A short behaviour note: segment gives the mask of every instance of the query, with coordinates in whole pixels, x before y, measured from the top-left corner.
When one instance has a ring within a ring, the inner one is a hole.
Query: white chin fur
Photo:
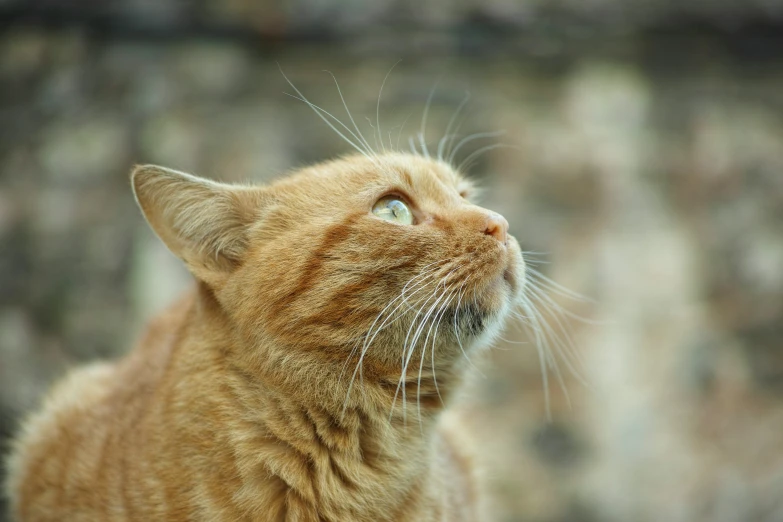
[[[477,336],[473,342],[473,346],[478,349],[483,349],[491,346],[502,332],[509,315],[510,315],[510,303],[513,298],[510,295],[509,298],[504,300],[503,306],[493,315],[491,320],[485,323],[485,327],[481,334]]]

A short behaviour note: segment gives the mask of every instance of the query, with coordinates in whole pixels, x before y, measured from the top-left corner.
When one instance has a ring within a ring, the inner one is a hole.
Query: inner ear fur
[[[135,198],[150,226],[172,252],[184,262],[195,276],[207,282],[229,272],[236,266],[247,247],[249,227],[256,221],[267,198],[264,188],[236,186],[216,182],[181,172],[153,165],[136,166],[130,175]]]

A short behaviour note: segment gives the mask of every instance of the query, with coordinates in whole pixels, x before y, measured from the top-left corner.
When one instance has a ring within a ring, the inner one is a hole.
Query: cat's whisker
[[[544,275],[540,271],[530,268],[528,270],[530,277],[538,281],[549,290],[576,301],[586,302],[595,304],[594,300],[579,293],[571,290],[557,283]]]
[[[452,157],[452,153],[455,143],[456,139],[459,135],[459,132],[464,122],[468,115],[462,115],[457,122],[452,132],[452,136],[448,140],[448,141],[445,153],[445,158],[449,158]],[[451,160],[445,159],[447,163],[451,164]]]
[[[553,370],[556,378],[564,394],[568,407],[572,409],[572,405],[569,392],[562,374],[557,358],[557,353],[552,349],[551,345],[548,345],[548,359]],[[552,331],[542,316],[538,315],[538,322],[543,326],[545,333],[545,337],[555,340],[555,344],[560,343],[559,339]],[[573,373],[573,369],[567,361],[567,358],[562,357],[568,367]],[[537,311],[534,308],[533,313],[537,315]]]
[[[411,152],[416,155],[419,155],[419,151],[417,149],[414,140],[413,136],[409,136],[408,139]]]
[[[396,145],[395,149],[399,151],[400,150],[400,146],[399,145],[401,136],[403,129],[409,118],[411,114],[409,113],[405,118],[399,128],[396,143]]]
[[[452,134],[452,128],[465,105],[466,105],[470,98],[470,93],[466,91],[465,96],[450,119],[444,132],[443,136],[439,142],[437,151],[438,153],[438,159],[442,161],[444,160],[444,150],[447,143],[451,143],[456,134]]]
[[[425,157],[430,158],[429,152],[425,140],[424,136],[422,133],[418,133],[417,136],[420,145],[425,156]]]
[[[336,88],[348,116],[355,129],[359,139],[363,143],[367,150],[371,152],[372,149],[369,143],[361,132],[352,115],[345,99],[343,95],[340,87],[335,75],[330,71],[326,70],[324,71],[331,75],[335,83]]]
[[[524,259],[526,263],[531,261],[530,257],[542,257],[550,255],[548,252],[528,251],[521,251],[521,254]],[[545,264],[549,262],[544,259],[538,259],[533,262],[540,264]]]
[[[547,294],[546,290],[552,292],[569,299],[587,302],[592,302],[591,300],[579,294],[559,285],[550,279],[545,277],[534,269],[530,269],[529,272],[527,282],[529,288],[527,292],[547,308],[548,313],[553,316],[568,343],[569,347],[575,346],[568,329],[563,323],[566,317],[572,319],[588,324],[601,324],[601,322],[590,320],[567,310],[557,303]],[[574,350],[568,350],[574,353],[575,359],[584,364],[580,354]]]
[[[407,333],[410,334],[410,330],[415,323],[416,319],[432,297],[437,289],[437,285],[438,283],[436,279],[431,279],[434,274],[429,274],[427,279],[430,279],[427,283],[427,284],[416,290],[416,293],[427,288],[431,283],[436,283],[435,289],[424,301],[416,312]],[[399,383],[392,403],[390,414],[390,419],[393,413],[396,400],[400,390]],[[404,342],[401,358],[401,362],[404,363],[406,355],[406,345]],[[403,415],[405,419],[405,406],[403,403]],[[405,295],[406,289],[403,288],[402,294]],[[407,302],[407,296],[403,303]],[[413,310],[410,307],[408,311]],[[403,388],[403,396],[405,391]],[[407,343],[407,336],[406,341]]]
[[[456,170],[460,172],[465,172],[473,166],[472,162],[476,159],[482,154],[491,150],[499,148],[516,148],[510,145],[501,143],[489,145],[480,148],[468,155],[459,165]]]
[[[416,316],[409,327],[403,344],[402,357],[402,371],[394,397],[392,405],[392,412],[401,387],[402,389],[403,415],[406,418],[407,399],[405,386],[403,384],[407,377],[407,368],[414,351],[417,340],[424,322],[433,309],[434,305],[430,306],[422,320],[421,317],[421,311],[427,306],[430,301],[438,295],[438,289],[445,279],[443,277],[436,285],[432,293],[416,312]],[[420,325],[416,329],[416,334],[409,344],[410,336],[418,320]]]
[[[535,283],[529,280],[526,291],[531,298],[539,302],[555,320],[562,334],[566,339],[570,345],[574,344],[568,330],[563,323],[562,317],[568,317],[569,313],[553,300]]]
[[[378,136],[380,140],[383,152],[386,152],[385,146],[383,146],[383,141],[381,129],[380,116],[380,105],[382,96],[382,92],[386,81],[393,70],[402,60],[398,60],[390,69],[387,73],[383,80],[381,85],[379,91],[378,99],[376,105],[376,121]]]
[[[437,394],[441,402],[445,407],[445,403],[441,394],[436,375],[435,353],[436,347],[436,336],[433,336],[431,351],[431,364],[433,375],[433,383]],[[453,300],[466,283],[464,282],[452,291],[448,298],[446,303],[441,307],[441,311],[437,320],[437,324],[435,330],[437,335],[440,325],[446,311]]]
[[[417,406],[420,429],[424,430],[421,417],[420,394],[421,381],[424,363],[424,358],[426,354],[427,340],[434,324],[434,314],[436,309],[441,310],[438,306],[445,296],[449,287],[444,285],[443,289],[439,296],[430,308],[421,322],[411,345],[414,349],[429,322],[431,324],[429,330],[422,346],[422,352],[417,381]],[[413,352],[412,348],[410,355],[412,358]]]
[[[438,143],[438,158],[436,158],[440,161],[447,161],[442,157],[442,153],[440,150],[444,140],[449,140],[449,141],[458,136],[458,134],[444,134],[444,135]]]
[[[526,341],[515,341],[507,339],[501,336],[499,336],[496,338],[508,344],[525,345],[529,345],[530,343]]]
[[[377,335],[381,330],[401,317],[393,318],[393,314],[407,302],[408,298],[414,295],[426,287],[425,281],[431,278],[439,266],[433,266],[441,262],[435,262],[427,265],[416,275],[409,280],[403,287],[399,295],[392,300],[378,315],[363,338],[356,343],[343,366],[338,383],[341,379],[346,366],[358,348],[360,342],[364,341],[358,361],[347,390],[346,397],[343,407],[344,414],[357,372],[361,374],[362,363],[365,355]],[[394,305],[398,301],[400,301],[390,313],[376,329],[375,326],[387,310]],[[415,281],[418,288],[410,294],[406,294],[409,286]]]
[[[475,133],[468,136],[460,140],[454,148],[448,155],[447,159],[447,163],[453,164],[454,159],[461,148],[468,143],[477,139],[486,138],[492,138],[500,136],[504,134],[504,131],[494,131],[492,132],[485,132]]]
[[[419,287],[416,291],[409,295],[405,295],[409,285],[416,281],[414,287],[419,285],[428,279],[433,275],[432,272],[438,268],[437,266],[429,270],[425,270],[434,263],[428,264],[421,272],[409,280],[403,287],[400,294],[391,301],[378,315],[366,334],[359,341],[364,340],[363,346],[358,364],[361,364],[363,357],[377,334],[386,326],[399,319],[401,315],[393,319],[393,313],[404,305],[409,297],[419,292],[424,287]],[[383,321],[373,334],[373,330],[378,322],[386,311],[399,300],[402,300]],[[350,359],[358,346],[358,342],[348,358]]]
[[[434,292],[432,292],[422,304],[414,316],[408,329],[401,351],[401,371],[400,375],[393,399],[390,412],[390,419],[393,413],[397,398],[402,390],[402,403],[404,424],[407,424],[406,392],[405,388],[402,384],[406,377],[406,365],[408,346],[408,337],[417,321],[421,312],[435,293],[437,289],[437,284]]]
[[[376,128],[371,119],[369,116],[365,116],[367,123],[372,130],[372,135],[375,142],[375,145],[376,149],[382,148],[381,147],[381,143],[379,143],[378,136]]]
[[[546,339],[542,336],[540,328],[524,321],[523,325],[528,334],[532,333],[535,341],[534,344],[538,354],[540,371],[542,379],[542,385],[544,392],[545,409],[547,420],[551,421],[551,405],[549,384],[548,367],[549,355],[547,351]],[[525,301],[524,307],[526,314],[530,313],[527,309],[528,304]]]
[[[593,325],[605,325],[606,321],[599,321],[587,318],[568,310],[553,300],[546,292],[557,294],[564,298],[582,302],[592,303],[595,302],[591,299],[561,287],[561,289],[554,287],[548,283],[555,283],[548,279],[543,281],[536,278],[535,271],[531,269],[531,277],[529,277],[527,282],[536,293],[540,299],[545,301],[552,313],[564,318],[572,319],[584,324]],[[538,276],[543,277],[540,273]]]
[[[547,408],[547,415],[551,420],[551,411],[546,366],[552,368],[570,408],[571,404],[570,396],[559,368],[553,347],[557,349],[570,371],[582,384],[587,385],[580,373],[576,371],[570,360],[569,356],[574,357],[572,350],[565,346],[562,340],[547,322],[529,297],[534,297],[540,304],[549,310],[547,303],[537,293],[523,294],[520,301],[527,320],[525,326],[534,335],[542,369],[542,377],[545,389],[545,400]],[[559,323],[562,331],[565,328]],[[570,341],[570,335],[566,338]],[[554,343],[550,345],[550,339]],[[560,319],[555,315],[556,320]]]
[[[343,134],[337,127],[328,120],[326,116],[331,118],[358,141],[359,139],[346,125],[333,115],[321,107],[314,104],[302,96],[298,96],[293,94],[284,92],[284,94],[305,103],[337,134],[345,141],[352,146],[364,156],[370,160],[374,159],[369,155],[373,152],[366,150]]]
[[[414,352],[420,328],[424,325],[428,316],[435,305],[431,305],[423,317],[421,315],[421,311],[428,305],[429,301],[438,295],[438,291],[441,281],[438,281],[431,295],[418,311],[410,326],[403,346],[402,355],[402,367],[397,390],[395,394],[395,401],[400,387],[402,387],[402,391],[403,411],[406,412],[407,408],[407,391],[404,383],[407,381],[407,371],[410,360]],[[408,339],[412,329],[419,323],[413,338],[409,344]]]
[[[434,94],[436,91],[440,78],[433,86],[428,96],[423,112],[418,139],[425,157],[429,159],[430,155],[425,140],[427,119],[430,107]]]
[[[310,102],[307,98],[293,83],[285,74],[278,63],[278,67],[286,82],[292,87],[299,97],[286,93],[288,95],[306,103],[329,127],[364,156],[371,160],[372,151],[364,149],[351,140],[324,116],[324,114],[328,115],[338,123],[350,134],[357,140],[362,141],[344,124],[340,120],[324,109]]]
[[[433,308],[436,308],[446,295],[452,289],[454,285],[448,283],[449,277],[460,267],[456,267],[443,277],[442,282],[444,286],[444,290],[428,312],[428,314],[421,323],[411,344],[412,348],[409,358],[413,353],[413,347],[415,347],[421,334],[426,326],[427,320],[432,321],[428,330],[422,346],[422,353],[418,375],[417,396],[417,406],[421,429],[420,388],[426,350],[433,327],[440,314],[442,314],[447,303],[442,304],[433,317],[431,312]],[[433,351],[434,349],[435,338],[437,335],[437,328],[436,330],[436,336],[433,336]],[[433,380],[435,377],[434,375],[435,369],[433,364]],[[437,394],[440,396],[439,389]]]
[[[543,298],[539,291],[531,287],[528,301],[531,307],[531,312],[536,315],[546,334],[554,341],[554,346],[571,372],[583,385],[587,386],[586,381],[576,366],[581,366],[585,363],[580,353],[574,349],[575,344],[567,329],[556,312]],[[539,312],[537,307],[534,306],[533,300],[535,300],[547,311],[549,316],[553,318],[560,331],[560,336],[544,318],[543,312]]]
[[[419,326],[416,330],[410,344],[414,348],[424,330],[426,326],[426,321],[437,305],[443,295],[441,294],[432,305],[425,314],[425,316]],[[437,292],[439,286],[444,286],[444,290],[445,289],[447,282],[448,277],[457,269],[454,268],[440,280],[436,286],[435,292]],[[409,358],[406,362],[406,367],[409,360]],[[435,294],[433,292],[433,297]]]
[[[417,397],[417,408],[419,413],[420,425],[421,423],[421,405],[420,401],[421,381],[423,373],[425,355],[434,326],[435,328],[435,334],[432,341],[431,352],[434,355],[435,344],[437,333],[436,322],[449,302],[447,297],[447,301],[443,302],[438,310],[430,322],[430,325],[424,340],[422,347],[422,351],[418,374]],[[449,286],[445,287],[441,299],[449,292],[450,297],[452,285]],[[433,373],[433,379],[435,379],[435,374],[434,357],[431,369]]]
[[[401,303],[391,312],[390,316],[387,320],[389,325],[404,316],[401,314],[396,317],[391,316],[396,310],[408,304],[408,299],[420,291],[424,289],[424,287],[420,287],[415,291],[410,294],[406,293],[410,290],[408,288],[416,278],[414,278],[404,285],[400,295],[403,298]],[[416,282],[415,287],[426,280],[430,280],[438,275],[435,273],[441,266],[436,266],[428,270],[424,271],[417,276],[421,278],[421,280]],[[409,305],[407,312],[412,308]],[[383,323],[379,328],[379,329],[383,327]],[[371,340],[369,344],[373,341]]]

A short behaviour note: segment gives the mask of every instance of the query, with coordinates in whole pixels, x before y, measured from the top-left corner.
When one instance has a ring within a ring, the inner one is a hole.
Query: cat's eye
[[[375,203],[372,209],[373,214],[374,214],[382,219],[406,225],[413,224],[413,215],[407,204],[398,197],[394,196],[385,196]]]

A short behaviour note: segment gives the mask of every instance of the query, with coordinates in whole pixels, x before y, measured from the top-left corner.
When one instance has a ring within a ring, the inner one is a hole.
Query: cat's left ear
[[[270,198],[263,187],[245,187],[219,183],[162,167],[152,165],[136,166],[131,175],[134,195],[146,219],[154,231],[172,252],[185,262],[191,272],[199,279],[213,285],[218,284],[238,265],[248,245],[250,227],[258,218]]]

